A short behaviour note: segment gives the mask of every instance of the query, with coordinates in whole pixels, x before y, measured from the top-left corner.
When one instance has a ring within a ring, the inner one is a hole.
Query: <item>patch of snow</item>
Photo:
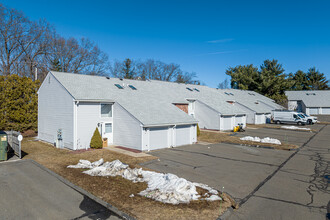
[[[213,201],[222,199],[218,195],[218,191],[204,184],[198,183],[194,183],[170,173],[158,173],[151,171],[146,171],[137,168],[131,169],[128,165],[123,163],[119,160],[115,160],[111,162],[103,162],[103,159],[92,163],[85,160],[80,160],[78,164],[68,166],[68,168],[88,168],[90,169],[82,172],[92,176],[121,176],[126,179],[136,182],[145,182],[149,185],[146,189],[137,194],[143,196],[165,203],[175,204],[184,203],[188,203],[193,200],[197,200],[201,197],[196,190],[196,186],[202,188],[208,191],[206,200]]]
[[[132,194],[129,196],[130,198],[134,197],[134,194]]]
[[[285,129],[300,130],[306,130],[310,131],[312,129],[308,128],[302,128],[294,126],[282,126],[280,127]]]
[[[267,137],[262,139],[261,139],[258,137],[247,136],[245,137],[240,138],[240,140],[255,141],[253,142],[269,143],[274,144],[281,145],[281,142],[277,139]]]

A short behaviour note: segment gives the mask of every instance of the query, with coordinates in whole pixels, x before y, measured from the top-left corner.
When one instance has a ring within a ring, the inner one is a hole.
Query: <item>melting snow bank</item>
[[[294,126],[282,126],[280,127],[285,129],[300,130],[306,130],[310,131],[312,129],[308,128],[302,128]]]
[[[240,138],[240,140],[255,141],[253,142],[269,143],[274,144],[281,145],[281,142],[277,139],[270,138],[268,137],[261,139],[259,137],[255,137],[248,136]]]
[[[188,203],[192,200],[204,199],[209,201],[222,200],[218,195],[218,191],[204,184],[198,183],[193,183],[170,173],[164,174],[151,171],[146,171],[137,168],[131,169],[128,165],[123,163],[119,160],[115,160],[111,162],[105,162],[101,159],[92,163],[87,160],[79,160],[78,164],[74,165],[69,165],[68,168],[86,168],[90,169],[82,172],[92,176],[121,176],[126,179],[133,181],[134,183],[139,182],[147,182],[148,188],[137,194],[165,203],[175,204],[184,203]],[[196,190],[196,186],[208,190],[203,199]]]

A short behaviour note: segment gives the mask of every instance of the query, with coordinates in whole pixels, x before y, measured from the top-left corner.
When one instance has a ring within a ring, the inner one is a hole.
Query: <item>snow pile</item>
[[[285,129],[300,130],[306,130],[310,131],[312,129],[308,128],[302,128],[294,126],[282,126],[280,127]]]
[[[92,163],[86,160],[79,160],[78,165],[69,165],[68,168],[88,168],[90,169],[82,172],[92,176],[121,176],[126,179],[136,182],[147,182],[148,188],[137,194],[165,203],[175,204],[184,203],[188,203],[192,200],[197,200],[201,197],[196,190],[196,186],[208,190],[203,199],[211,201],[220,200],[222,199],[218,196],[218,191],[204,184],[198,183],[194,183],[170,173],[164,174],[151,171],[146,171],[137,168],[131,169],[127,164],[123,164],[120,160],[115,160],[111,162],[103,162],[103,159]]]
[[[281,145],[281,142],[277,139],[267,137],[262,139],[258,138],[260,137],[255,137],[248,136],[240,138],[240,140],[253,141],[255,142],[268,143],[274,144]]]

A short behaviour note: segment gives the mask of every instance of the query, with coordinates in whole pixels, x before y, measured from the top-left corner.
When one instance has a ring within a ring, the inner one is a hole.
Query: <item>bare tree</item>
[[[103,52],[100,49],[95,43],[86,38],[81,38],[79,41],[73,38],[66,39],[55,34],[52,39],[52,44],[51,51],[47,55],[46,59],[50,70],[59,70],[63,72],[81,73],[85,74],[100,75],[104,75],[107,71],[109,67],[108,64],[108,56]]]
[[[1,3],[0,6],[0,70],[2,75],[8,75],[14,73],[20,74],[19,70],[21,67],[21,59],[25,52],[31,49],[31,48],[41,36],[44,32],[44,28],[39,24],[42,22],[32,22],[25,16],[20,12],[14,9],[5,8]]]

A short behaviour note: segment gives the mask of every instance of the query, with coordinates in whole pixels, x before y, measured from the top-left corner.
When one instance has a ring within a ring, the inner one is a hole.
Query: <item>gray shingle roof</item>
[[[238,90],[220,90],[200,85],[181,84],[177,83],[153,80],[147,81],[133,80],[104,77],[56,72],[51,71],[54,76],[68,91],[76,100],[110,100],[118,103],[122,106],[141,122],[145,126],[168,124],[185,124],[194,123],[198,122],[171,103],[188,103],[187,99],[199,100],[217,111],[223,115],[234,115],[245,114],[244,110],[227,102],[231,100],[236,100],[250,108],[258,113],[263,113],[270,112],[268,105],[254,104],[258,99],[262,100],[270,105],[276,105],[273,101],[257,93],[253,97],[247,93],[254,93],[254,92]],[[223,93],[227,91],[232,92],[235,96],[229,96]],[[121,84],[125,89],[119,89],[114,84]],[[127,86],[132,85],[138,89],[133,90]],[[191,89],[192,91],[188,90],[187,87]]]
[[[294,101],[303,101],[307,108],[308,107],[330,107],[330,90],[310,90],[306,91],[287,91],[285,92],[287,96],[289,101],[291,100]]]

